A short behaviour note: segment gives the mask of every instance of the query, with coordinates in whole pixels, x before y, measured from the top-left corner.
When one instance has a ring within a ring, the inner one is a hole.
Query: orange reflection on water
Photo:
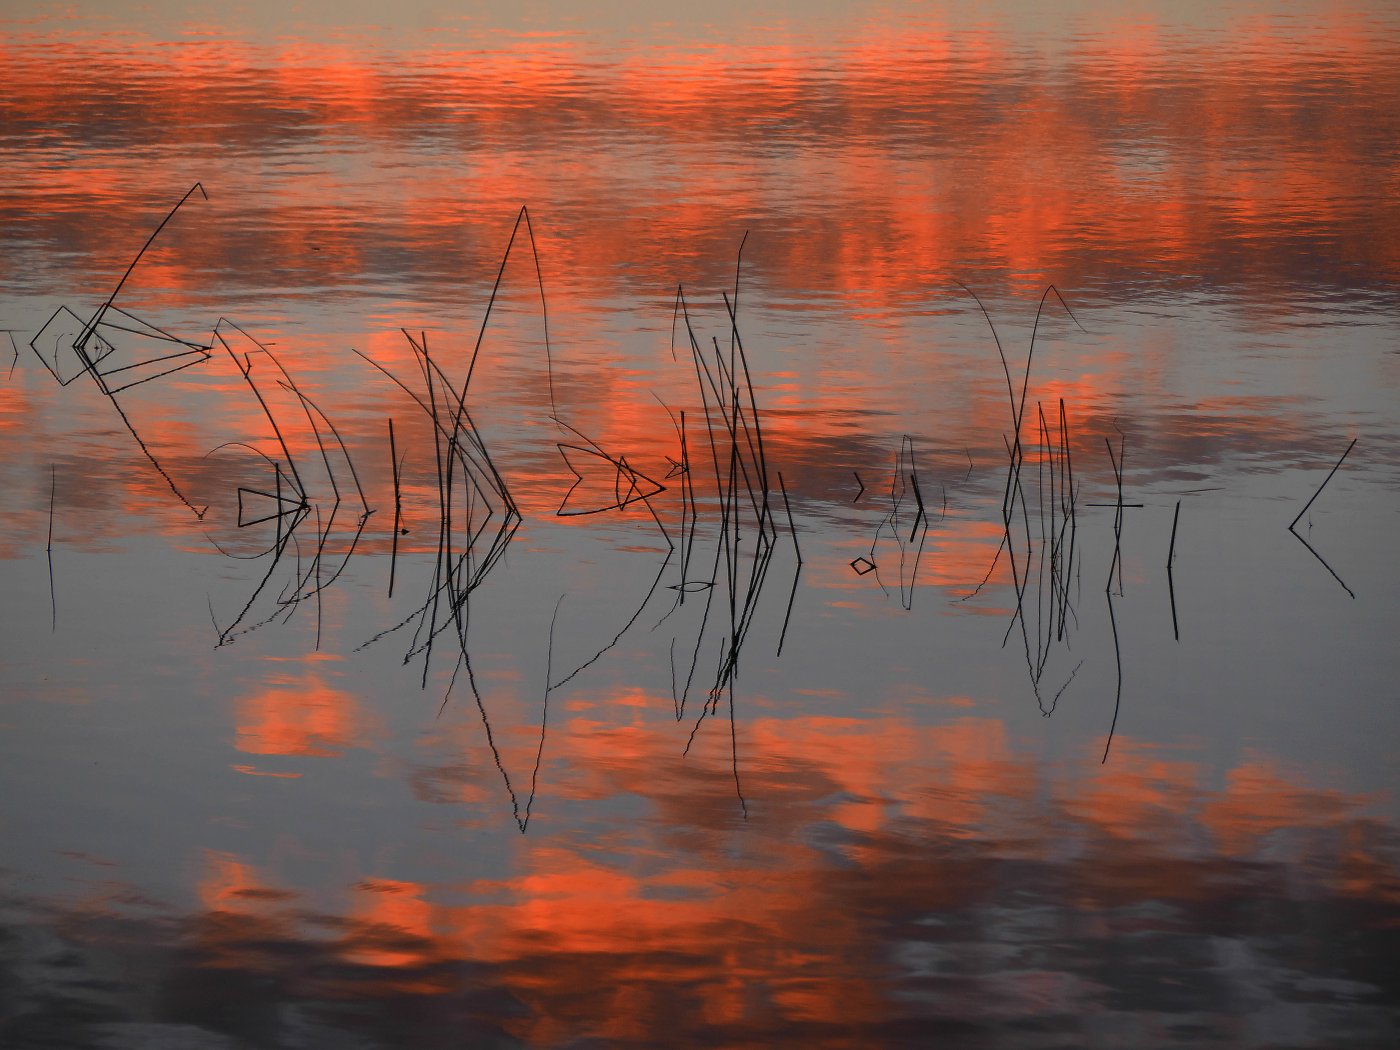
[[[0,431],[19,431],[29,428],[28,420],[32,411],[28,392],[17,385],[6,384],[0,387]],[[0,341],[0,351],[5,347],[5,343]],[[0,363],[8,367],[8,362],[0,361]],[[0,358],[6,356],[0,352]]]
[[[1069,812],[1089,822],[1116,841],[1135,838],[1158,845],[1183,845],[1172,836],[1182,831],[1183,818],[1195,820],[1200,794],[1199,781],[1204,771],[1195,763],[1169,760],[1149,755],[1135,755],[1133,760],[1100,769],[1065,805]]]
[[[369,729],[353,695],[328,685],[316,672],[308,670],[299,674],[287,673],[268,676],[266,688],[237,702],[236,714],[237,724],[236,749],[253,754],[327,757],[340,755],[344,749],[361,743]]]
[[[1254,758],[1230,770],[1223,790],[1202,808],[1201,822],[1209,829],[1222,852],[1231,855],[1247,855],[1259,849],[1271,834],[1287,831],[1296,832],[1338,826],[1358,807],[1360,800],[1335,790],[1322,790],[1292,783],[1274,763]]]
[[[1248,884],[1257,895],[1333,894],[1369,907],[1400,907],[1400,876],[1379,826],[1359,815],[1368,799],[1306,787],[1254,758],[1233,769],[1223,790],[1207,787],[1203,769],[1119,741],[1115,768],[1053,774],[1014,746],[999,719],[965,717],[943,726],[808,716],[760,720],[745,729],[750,820],[740,820],[721,740],[705,741],[699,755],[678,759],[673,725],[566,723],[549,738],[555,761],[568,770],[566,796],[591,795],[599,784],[646,801],[651,810],[629,833],[631,846],[617,852],[565,827],[531,827],[506,878],[455,884],[449,869],[435,885],[387,876],[365,879],[346,891],[344,908],[309,927],[298,897],[232,856],[208,853],[199,889],[204,913],[194,927],[201,961],[286,978],[336,998],[455,997],[464,994],[460,966],[469,965],[514,1005],[493,1020],[533,1047],[581,1038],[658,1043],[720,1025],[754,1039],[809,1023],[827,1046],[867,1046],[870,1032],[900,1016],[901,950],[945,942],[970,966],[962,1000],[921,999],[943,1011],[981,1010],[997,985],[996,953],[1013,944],[1033,953],[1059,943],[1165,929],[1177,936],[1218,937],[1217,914]],[[299,941],[355,969],[322,966],[322,977],[291,974],[286,946]],[[1008,907],[1000,888],[1013,883],[1037,921],[991,922],[981,910]],[[1073,954],[1041,974],[1053,987],[1076,978]],[[1321,833],[1265,844],[1255,830]],[[1022,987],[1009,1009],[1036,1014],[1035,996]]]
[[[172,152],[209,147],[261,156],[290,142],[350,147],[351,178],[333,195],[313,181],[282,183],[262,206],[260,218],[286,269],[324,286],[374,255],[354,193],[364,193],[423,259],[464,259],[519,202],[559,202],[585,236],[545,238],[552,270],[572,283],[615,291],[642,252],[665,244],[668,265],[692,252],[719,273],[728,267],[734,216],[757,229],[790,229],[764,261],[763,280],[790,293],[839,290],[881,305],[923,297],[978,256],[1031,281],[1118,264],[1199,274],[1246,266],[1272,276],[1282,259],[1237,249],[1310,240],[1342,261],[1396,274],[1396,216],[1375,206],[1374,146],[1395,137],[1395,115],[1378,102],[1400,94],[1391,44],[1344,11],[1311,28],[1306,50],[1246,21],[1184,56],[1154,28],[1114,21],[1060,56],[1057,77],[1025,77],[1016,41],[993,31],[972,35],[922,26],[918,35],[870,33],[831,52],[754,41],[722,51],[597,54],[574,42],[519,40],[488,50],[436,50],[381,56],[368,45],[302,42],[272,50],[221,43],[105,52],[79,41],[40,51],[9,41],[1,52],[12,75],[7,111],[26,128],[59,129],[89,147],[71,163],[16,175],[53,210],[97,219],[70,234],[99,243],[143,223],[120,210],[136,175],[109,144],[138,134]],[[357,153],[393,151],[426,143],[470,162],[466,172],[417,154],[413,176],[375,182]],[[157,276],[161,288],[207,281],[207,270],[186,257]],[[202,234],[212,257],[238,258],[235,230]],[[793,211],[793,198],[841,205],[849,221]],[[103,103],[129,84],[120,112]],[[1331,119],[1320,119],[1318,93],[1325,87]],[[314,215],[316,237],[291,235]],[[758,135],[769,150],[742,149]]]
[[[424,888],[413,883],[395,880],[371,880],[357,884],[349,918],[358,934],[346,952],[348,960],[363,965],[390,968],[409,968],[422,966],[436,958],[440,948],[433,926],[434,908],[422,899]]]
[[[1241,20],[1182,66],[1160,26],[1113,20],[1069,48],[1056,77],[1026,76],[1014,40],[993,30],[968,34],[924,24],[915,36],[872,28],[828,51],[757,41],[721,52],[660,49],[606,61],[573,40],[381,55],[366,43],[136,45],[118,54],[75,39],[37,48],[19,37],[0,46],[14,85],[1,113],[35,135],[63,134],[81,148],[63,165],[13,164],[16,189],[0,205],[0,215],[31,225],[48,215],[57,241],[113,280],[163,208],[149,197],[149,161],[129,159],[132,138],[181,153],[217,144],[234,155],[327,149],[349,169],[332,191],[320,177],[271,180],[227,198],[192,202],[138,266],[124,296],[217,297],[220,285],[282,280],[298,295],[366,278],[401,295],[405,272],[481,309],[516,207],[531,203],[552,318],[585,332],[607,301],[644,299],[658,357],[664,353],[666,305],[677,280],[705,290],[728,285],[739,233],[755,231],[745,250],[745,300],[796,312],[845,298],[873,329],[847,358],[809,365],[765,405],[770,453],[790,480],[817,473],[858,412],[876,407],[869,373],[883,375],[885,352],[910,348],[890,317],[952,300],[952,278],[988,265],[1037,290],[1047,280],[1111,280],[1120,272],[1214,273],[1225,280],[1312,278],[1269,269],[1311,258],[1395,274],[1399,248],[1394,210],[1375,203],[1375,142],[1394,139],[1394,115],[1377,107],[1400,86],[1388,45],[1345,10],[1324,18],[1305,49],[1282,46],[1276,29]],[[478,401],[536,434],[517,481],[525,511],[550,515],[572,478],[554,454],[532,301],[532,266],[519,244],[505,287],[527,317],[518,344],[499,333],[501,302],[474,387]],[[666,413],[649,398],[651,375],[608,346],[559,347],[564,411],[581,404],[587,434],[653,477],[664,474],[676,444]],[[199,403],[183,384],[175,396],[198,424],[142,402],[135,422],[181,486],[199,477],[205,451],[236,439],[278,456],[278,436],[248,392],[210,385]],[[1043,385],[1031,398],[1066,399],[1075,420],[1158,376],[1149,364],[1104,354],[1070,381]],[[977,428],[993,453],[1005,412],[989,347],[989,396],[943,398],[940,432]],[[424,304],[404,295],[360,346],[414,384],[415,363],[395,325],[423,322]],[[394,392],[365,365],[338,361],[328,390]],[[293,398],[279,421],[293,455],[314,460],[317,449]],[[431,435],[412,404],[392,403],[405,440],[425,456]],[[443,339],[449,374],[459,379],[474,332]],[[129,497],[145,507],[169,500],[164,482],[147,477]],[[947,363],[932,353],[916,373],[935,397]],[[919,401],[906,372],[890,372],[896,400]],[[388,503],[382,462],[368,468],[379,508]],[[1355,119],[1316,119],[1323,85],[1333,111]],[[361,550],[384,550],[380,519]],[[421,471],[408,483],[413,496],[432,497]],[[492,367],[503,343],[515,354],[506,368]],[[0,253],[0,273],[24,260]],[[276,259],[275,276],[248,259]],[[258,331],[278,344],[292,332]],[[967,581],[959,564],[947,582]]]
[[[284,899],[287,894],[266,889],[252,866],[227,853],[207,851],[203,854],[204,870],[197,883],[198,895],[203,909],[212,912],[244,910],[256,907],[256,902]]]
[[[862,941],[857,916],[813,915],[813,873],[797,865],[776,872],[731,866],[721,873],[676,871],[663,878],[641,880],[603,868],[571,850],[545,850],[531,853],[528,863],[537,870],[501,889],[519,903],[473,907],[452,915],[462,941],[476,957],[495,962],[513,993],[530,1008],[513,1030],[534,1045],[549,1046],[583,1031],[607,1040],[657,1040],[670,1016],[687,1028],[697,1025],[747,1026],[784,1018],[788,1023],[862,1024],[879,1017],[878,983],[847,955]],[[683,1018],[676,1017],[675,986],[685,987]]]
[[[275,952],[267,949],[275,941],[286,924],[281,913],[297,896],[288,890],[271,886],[262,874],[251,865],[230,854],[205,849],[202,854],[202,872],[195,886],[202,908],[193,927],[193,940],[204,964],[215,969],[236,969],[258,973],[275,972],[278,964]]]

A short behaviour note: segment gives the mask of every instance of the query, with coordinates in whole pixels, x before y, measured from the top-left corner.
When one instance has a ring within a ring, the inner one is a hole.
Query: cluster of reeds
[[[197,506],[143,437],[121,394],[210,361],[217,346],[223,348],[270,424],[278,445],[276,458],[242,441],[228,442],[205,455],[238,446],[265,463],[272,473],[265,487],[240,486],[236,493],[238,529],[275,522],[275,540],[251,557],[272,556],[268,568],[246,603],[227,625],[220,627],[211,607],[219,646],[259,626],[290,617],[302,602],[316,599],[318,648],[320,643],[320,595],[343,571],[371,512],[348,449],[328,417],[300,387],[272,350],[229,319],[220,317],[207,340],[197,341],[174,334],[118,305],[116,301],[143,257],[180,210],[196,193],[207,200],[203,186],[197,182],[165,215],[130,262],[116,286],[85,323],[66,305],[56,310],[30,341],[32,351],[61,387],[86,374],[111,405],[145,457],[181,503],[203,522],[209,506]],[[304,416],[316,442],[330,494],[326,499],[313,494],[284,434],[288,413]],[[337,564],[330,564],[329,543],[351,484],[361,505],[354,532]],[[296,564],[265,615],[253,612],[286,559]],[[314,518],[315,539],[303,550],[302,535]],[[264,364],[271,364],[271,385],[260,381]],[[221,547],[211,536],[210,542],[228,556],[243,557]]]
[[[322,594],[342,576],[373,513],[346,442],[324,411],[299,385],[271,348],[225,317],[218,319],[210,343],[222,347],[268,421],[276,443],[276,457],[242,441],[226,443],[208,454],[234,447],[243,448],[266,464],[272,475],[266,487],[239,486],[237,490],[237,526],[241,529],[272,523],[275,533],[271,545],[251,558],[271,557],[262,578],[231,622],[220,627],[211,607],[220,646],[264,625],[288,620],[303,602],[315,601],[317,650],[321,645]],[[316,464],[301,463],[288,439],[289,415],[304,418],[317,450]],[[272,602],[272,611],[260,616],[253,612],[286,559],[293,568]],[[334,543],[345,500],[353,498],[359,505],[348,538]],[[211,535],[210,542],[230,557],[241,556],[220,547]],[[325,484],[330,493],[317,492],[313,481]]]
[[[783,533],[790,540],[795,562],[776,652],[782,654],[803,562],[787,486],[770,462],[754,381],[739,324],[741,241],[733,290],[721,292],[727,324],[724,336],[700,337],[683,285],[675,291],[671,353],[687,350],[698,404],[676,410],[664,404],[678,443],[664,482],[648,477],[623,454],[605,449],[563,418],[556,400],[543,275],[527,208],[519,210],[463,374],[454,377],[425,331],[402,330],[418,372],[409,379],[354,351],[406,395],[427,422],[432,448],[401,449],[392,417],[386,422],[394,502],[387,578],[390,599],[398,578],[399,536],[406,533],[402,487],[408,453],[431,463],[431,519],[437,538],[426,588],[409,613],[359,646],[406,634],[402,662],[421,661],[420,684],[426,689],[436,653],[446,644],[451,670],[442,705],[464,673],[522,832],[530,820],[543,756],[551,695],[601,659],[639,622],[674,564],[674,600],[652,630],[676,618],[670,653],[673,710],[677,722],[693,719],[684,750],[688,752],[704,722],[727,710],[733,775],[741,805],[735,684]],[[522,801],[507,774],[471,661],[472,596],[502,560],[523,519],[506,477],[472,413],[472,382],[511,254],[522,234],[528,239],[539,294],[555,447],[574,479],[554,512],[561,518],[645,508],[665,544],[664,556],[639,606],[594,654],[556,677],[553,638],[564,596],[560,594],[551,619],[538,742],[528,795]],[[56,311],[28,344],[59,385],[89,375],[172,493],[202,521],[210,507],[196,505],[142,437],[119,395],[207,361],[221,348],[272,430],[267,447],[236,439],[211,450],[244,453],[265,480],[236,487],[236,528],[271,527],[271,541],[248,555],[211,543],[228,556],[268,560],[250,596],[222,626],[210,605],[219,646],[267,624],[286,622],[303,603],[314,602],[319,649],[322,593],[342,577],[374,512],[345,439],[271,347],[224,317],[204,342],[179,337],[117,305],[117,298],[146,251],[201,185],[196,183],[154,229],[111,293],[86,322],[65,306]],[[1123,595],[1122,546],[1125,509],[1143,505],[1124,502],[1125,434],[1104,438],[1115,483],[1114,503],[1080,503],[1070,416],[1064,399],[1031,401],[1031,374],[1042,316],[1053,298],[1077,326],[1079,322],[1053,284],[1040,298],[1024,365],[1016,376],[984,303],[967,287],[992,332],[1005,378],[1009,409],[1001,541],[985,577],[962,601],[981,592],[1005,557],[1016,603],[1002,646],[1019,626],[1031,688],[1042,713],[1051,715],[1084,661],[1074,664],[1047,701],[1046,679],[1058,653],[1069,654],[1080,591],[1079,508],[1112,507],[1114,545],[1105,588],[1116,669],[1113,715],[1103,755],[1109,755],[1122,698],[1124,672],[1113,599]],[[931,521],[912,436],[905,434],[893,459],[886,512],[876,528],[869,552],[849,564],[887,591],[896,578],[902,607],[910,610]],[[1354,439],[1289,528],[1343,588],[1347,586],[1295,527],[1352,451]],[[1172,573],[1181,505],[1177,502],[1167,560],[1174,636],[1180,638]],[[48,552],[54,627],[58,622],[52,563],[56,469],[51,472]],[[680,523],[674,536],[661,495],[674,487]],[[885,557],[881,543],[894,543],[896,572]],[[292,436],[310,434],[314,455]]]
[[[907,434],[902,436],[899,450],[896,454],[889,487],[889,509],[874,531],[869,551],[849,563],[858,576],[872,575],[886,595],[890,591],[879,569],[884,557],[877,555],[877,548],[886,532],[897,551],[897,581],[901,605],[906,610],[911,610],[919,565],[922,558],[930,524],[919,479],[913,438]],[[864,490],[859,474],[854,473],[860,488],[856,500]],[[943,515],[946,515],[946,488],[943,493]],[[912,515],[909,508],[911,494],[913,505]],[[906,523],[909,531],[905,537]]]
[[[510,489],[469,409],[470,388],[507,264],[523,226],[534,253],[535,247],[527,210],[520,209],[463,376],[455,383],[430,348],[426,332],[402,331],[418,366],[418,389],[360,351],[354,351],[405,393],[430,422],[436,496],[436,545],[427,592],[408,615],[359,646],[361,650],[411,627],[402,658],[404,665],[421,660],[421,687],[427,687],[435,649],[443,638],[449,639],[453,668],[439,710],[445,706],[462,671],[482,721],[487,740],[522,832],[528,823],[533,794],[523,805],[514,789],[495,740],[487,705],[477,683],[470,655],[471,598],[501,560],[523,519]],[[394,509],[389,578],[390,594],[394,583],[403,515],[401,484],[403,461],[393,436],[393,419],[388,420]],[[540,750],[542,755],[549,690],[541,723]]]
[[[207,361],[213,346],[179,337],[117,306],[116,301],[135,268],[159,235],[196,191],[207,200],[203,186],[197,181],[163,218],[139,250],[108,297],[84,323],[69,307],[60,305],[28,343],[36,356],[59,384],[65,387],[84,374],[91,377],[101,394],[107,398],[140,449],[180,502],[201,519],[206,508],[196,508],[143,439],[118,395],[130,389]],[[72,330],[73,323],[79,327],[75,335]]]
[[[673,349],[681,327],[695,373],[705,440],[699,455],[714,483],[711,500],[697,498],[697,470],[683,413],[676,424],[681,451],[674,467],[681,486],[680,578],[675,587],[677,608],[689,593],[704,592],[703,608],[687,670],[678,685],[673,665],[673,703],[677,721],[684,719],[718,604],[719,640],[701,709],[686,745],[687,752],[704,719],[717,715],[723,700],[728,707],[734,775],[740,798],[734,688],[744,644],[752,628],[780,536],[776,496],[781,493],[787,533],[791,540],[797,564],[777,649],[781,652],[802,560],[786,488],[779,474],[771,473],[753,381],[738,322],[739,278],[737,265],[734,294],[722,293],[728,321],[727,347],[714,335],[706,345],[697,334],[683,287],[678,285],[673,316]],[[714,513],[713,551],[706,567],[696,567],[696,546],[705,522],[705,508]]]
[[[1003,534],[988,574],[964,600],[976,596],[991,578],[1003,554],[1007,558],[1016,604],[1002,644],[1006,645],[1019,625],[1028,674],[1041,713],[1051,715],[1082,662],[1073,668],[1050,700],[1046,701],[1042,685],[1052,653],[1059,647],[1068,651],[1069,632],[1077,621],[1073,604],[1078,582],[1077,547],[1079,488],[1074,476],[1070,422],[1064,399],[1059,399],[1048,416],[1043,403],[1036,401],[1034,422],[1027,426],[1027,411],[1036,342],[1044,310],[1052,295],[1076,326],[1080,324],[1057,289],[1051,284],[1040,298],[1018,392],[1005,349],[988,311],[972,290],[962,286],[977,304],[993,336],[1005,377],[1011,426],[1004,440],[1007,463],[1001,511]],[[1025,440],[1027,429],[1034,435],[1030,444]]]

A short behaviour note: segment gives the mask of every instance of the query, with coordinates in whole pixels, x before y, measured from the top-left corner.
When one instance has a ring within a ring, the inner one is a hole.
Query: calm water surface
[[[9,5],[0,54],[0,843],[0,1045],[7,1047],[1386,1047],[1400,1039],[1400,812],[1396,766],[1400,614],[1400,19],[1390,4],[1034,5],[884,5],[561,12],[537,5],[453,16],[425,5],[302,5]],[[196,189],[109,298],[149,236],[196,181]]]

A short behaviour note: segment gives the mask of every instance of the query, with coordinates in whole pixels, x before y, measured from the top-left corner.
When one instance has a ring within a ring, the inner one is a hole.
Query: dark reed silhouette
[[[1340,468],[1357,443],[1358,438],[1354,438],[1311,497],[1291,522],[1288,529],[1350,596],[1354,600],[1356,595],[1331,566],[1306,538],[1297,532],[1296,526],[1321,494],[1323,490]]]

